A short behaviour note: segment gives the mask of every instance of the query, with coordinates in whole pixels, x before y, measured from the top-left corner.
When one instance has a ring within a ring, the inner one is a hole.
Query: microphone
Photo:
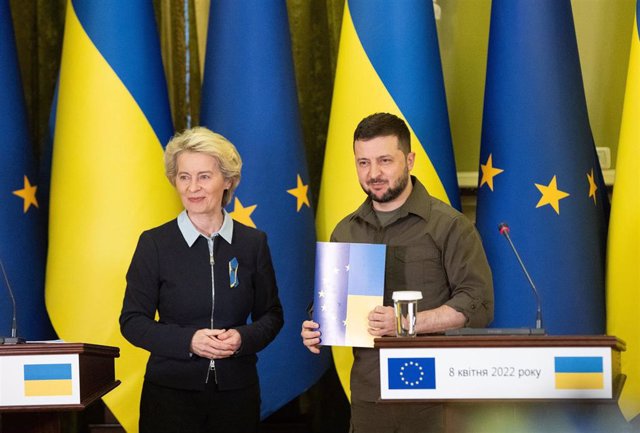
[[[542,329],[542,318],[541,303],[539,294],[528,272],[515,247],[509,235],[510,229],[507,223],[502,222],[498,225],[498,229],[501,235],[505,237],[509,243],[531,287],[536,298],[537,305],[536,318],[536,329]]]
[[[3,264],[0,259],[0,268],[3,274],[5,283],[12,301],[13,312],[11,332],[11,337],[0,337],[0,344],[12,344],[25,343],[25,339],[17,337],[17,331],[16,308],[16,304],[14,295],[12,290]]]

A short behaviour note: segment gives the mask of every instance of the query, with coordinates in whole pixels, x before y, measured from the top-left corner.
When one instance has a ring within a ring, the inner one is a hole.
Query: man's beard
[[[394,200],[400,196],[405,189],[409,181],[409,174],[407,169],[401,178],[397,181],[395,185],[389,188],[381,197],[377,197],[371,190],[364,187],[362,187],[365,193],[374,201],[381,203],[386,203]],[[379,179],[372,179],[367,182],[367,185],[374,183]]]

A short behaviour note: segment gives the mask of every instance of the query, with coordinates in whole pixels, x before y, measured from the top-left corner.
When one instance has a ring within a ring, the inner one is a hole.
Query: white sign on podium
[[[460,348],[406,348],[380,349],[381,400],[448,399],[612,399],[611,349],[607,347],[522,347],[515,348],[492,347],[464,347]]]
[[[0,356],[0,406],[31,406],[80,404],[79,354],[54,354],[48,355]]]

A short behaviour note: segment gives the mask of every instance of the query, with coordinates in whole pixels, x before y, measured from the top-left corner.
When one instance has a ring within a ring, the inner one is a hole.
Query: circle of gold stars
[[[412,361],[404,362],[404,365],[400,368],[399,375],[402,382],[406,385],[411,386],[415,386],[421,383],[424,379],[425,374],[421,365],[417,362]],[[410,369],[414,376],[416,371],[418,374],[418,378],[414,380],[407,379],[404,373],[409,371]]]

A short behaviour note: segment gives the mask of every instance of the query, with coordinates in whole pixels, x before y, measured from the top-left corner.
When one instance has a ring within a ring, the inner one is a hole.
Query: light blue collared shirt
[[[233,231],[233,220],[225,209],[223,209],[224,220],[220,230],[209,237],[199,232],[189,218],[185,209],[178,215],[177,220],[178,225],[183,237],[189,246],[190,247],[193,245],[199,236],[205,237],[209,243],[210,252],[212,252],[213,244],[213,238],[218,235],[219,235],[230,244],[232,243]]]

